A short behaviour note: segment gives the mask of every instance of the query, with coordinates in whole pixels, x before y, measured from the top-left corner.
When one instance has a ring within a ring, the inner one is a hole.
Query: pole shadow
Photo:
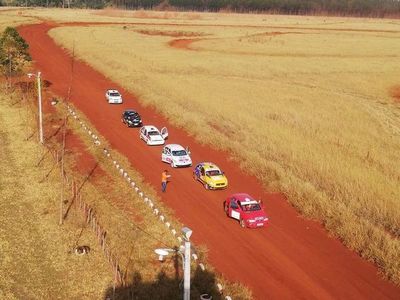
[[[132,277],[129,284],[125,286],[111,287],[107,289],[104,295],[104,300],[166,300],[183,299],[183,289],[182,278],[175,273],[174,276],[168,276],[164,271],[158,272],[157,279],[153,282],[145,282],[139,272],[135,272]],[[222,300],[223,298],[217,289],[215,275],[207,270],[203,271],[198,267],[192,272],[191,281],[191,299],[200,299],[200,295],[205,294],[211,295],[213,300]],[[176,264],[174,260],[174,267]]]

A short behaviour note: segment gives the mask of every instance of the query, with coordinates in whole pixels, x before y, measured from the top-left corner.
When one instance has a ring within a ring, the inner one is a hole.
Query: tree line
[[[181,10],[204,11],[217,12],[222,11],[245,12],[264,12],[284,14],[316,14],[365,16],[380,17],[397,17],[400,13],[400,0],[0,0],[0,4],[18,6],[68,7],[83,8],[98,8],[113,7],[125,9],[162,9]]]
[[[23,38],[22,38],[14,27],[7,27],[0,36],[0,73],[4,75],[8,80],[10,85],[10,80],[12,76],[20,75],[25,67],[31,60],[31,58],[28,52],[29,46]]]

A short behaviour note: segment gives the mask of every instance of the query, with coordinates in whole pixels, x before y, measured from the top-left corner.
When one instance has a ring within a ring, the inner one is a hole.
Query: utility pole
[[[39,117],[39,139],[41,144],[45,143],[44,142],[43,133],[43,126],[42,107],[42,102],[41,83],[41,73],[40,70],[37,74],[38,93],[38,99]]]
[[[59,225],[62,225],[63,223],[63,208],[65,184],[64,169],[64,162],[65,146],[66,132],[67,116],[64,117],[63,132],[63,142],[61,152],[61,186],[60,207],[60,214]]]
[[[190,254],[191,250],[191,244],[189,240],[190,239],[186,239],[184,244],[185,248],[184,253],[184,295],[183,299],[186,300],[190,300],[190,271],[191,265],[190,267],[191,258]]]
[[[155,249],[155,253],[160,256],[158,258],[161,263],[166,255],[167,257],[169,253],[176,253],[180,255],[182,259],[183,267],[184,283],[183,296],[183,300],[190,300],[190,293],[191,277],[190,279],[191,271],[191,247],[190,238],[192,234],[192,230],[187,227],[183,227],[182,230],[184,241],[184,246],[181,246],[179,250],[169,248]]]
[[[31,73],[29,73],[27,74],[29,78],[34,77],[38,78],[37,79],[38,91],[38,105],[39,123],[39,140],[42,145],[44,143],[43,130],[43,126],[42,107],[42,101],[41,82],[41,74],[40,70],[37,74]]]
[[[190,300],[190,281],[191,255],[191,247],[190,238],[192,234],[192,230],[191,229],[187,227],[183,227],[182,230],[183,235],[184,239],[184,253],[183,257],[184,263],[183,262],[184,274],[184,287],[183,300]]]

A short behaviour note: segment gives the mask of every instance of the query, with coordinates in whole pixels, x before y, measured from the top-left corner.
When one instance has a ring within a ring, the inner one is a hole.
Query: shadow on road
[[[112,288],[111,286],[106,292],[104,296],[104,300],[140,299],[165,300],[182,299],[183,295],[183,283],[177,275],[178,272],[175,272],[175,276],[169,276],[163,271],[161,271],[154,282],[145,282],[140,273],[136,272],[133,275],[131,282],[128,286]],[[200,299],[200,294],[207,294],[211,295],[213,300],[222,298],[216,287],[215,275],[207,271],[204,271],[198,268],[192,273],[191,282],[191,299]]]

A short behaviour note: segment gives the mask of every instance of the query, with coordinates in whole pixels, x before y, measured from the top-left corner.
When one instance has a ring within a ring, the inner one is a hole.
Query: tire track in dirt
[[[160,160],[160,147],[149,147],[139,140],[137,130],[123,127],[120,122],[120,116],[123,109],[135,107],[141,114],[146,123],[158,126],[165,124],[169,125],[170,142],[178,142],[191,147],[193,161],[211,160],[217,162],[227,174],[230,184],[229,190],[215,192],[205,191],[202,186],[193,181],[190,169],[171,169],[172,179],[166,194],[160,194],[162,201],[174,210],[179,220],[193,229],[193,239],[195,243],[208,245],[210,263],[231,280],[243,282],[252,289],[256,299],[398,299],[400,295],[400,288],[378,276],[377,268],[346,248],[337,240],[330,237],[320,224],[304,219],[290,206],[282,195],[265,192],[257,179],[242,172],[233,161],[229,160],[229,153],[214,150],[199,144],[184,131],[169,124],[165,118],[157,114],[154,109],[141,106],[137,98],[93,69],[83,62],[75,61],[71,100],[91,121],[98,131],[110,142],[111,146],[127,157],[132,165],[142,174],[146,181],[159,189],[161,171],[167,167]],[[38,24],[19,28],[20,34],[29,42],[31,55],[36,62],[36,67],[41,70],[44,77],[52,83],[51,89],[55,94],[65,97],[68,93],[68,79],[71,72],[71,57],[51,40],[47,33],[53,26],[46,24]],[[222,203],[225,197],[232,193],[244,191],[264,200],[271,223],[269,227],[259,230],[244,230],[234,221],[226,217],[222,208]],[[125,96],[126,102],[119,106],[113,106],[106,103],[103,92],[110,87],[118,88]]]

